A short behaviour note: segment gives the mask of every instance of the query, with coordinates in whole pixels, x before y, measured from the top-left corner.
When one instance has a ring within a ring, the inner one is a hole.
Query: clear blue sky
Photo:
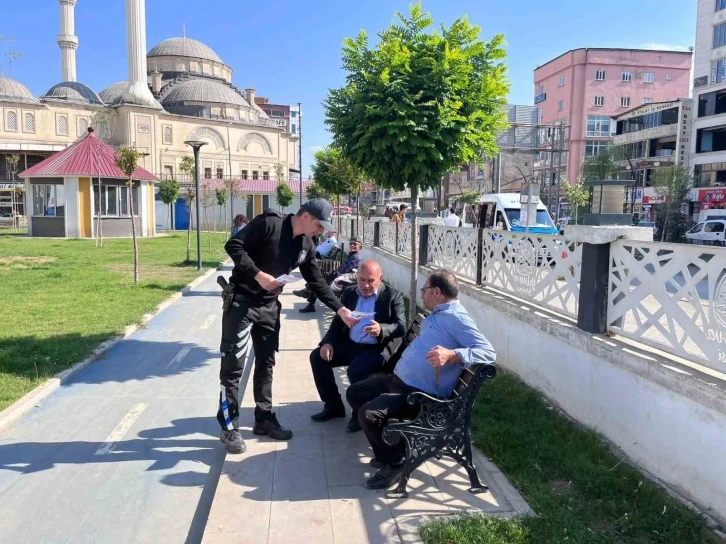
[[[149,48],[165,38],[180,36],[185,21],[188,36],[210,45],[233,70],[233,81],[238,87],[254,86],[259,94],[277,103],[303,103],[303,167],[307,176],[314,149],[329,143],[321,104],[330,88],[342,85],[344,77],[340,61],[341,41],[365,28],[372,36],[390,23],[396,10],[407,10],[409,2],[397,0],[269,0],[265,2],[242,2],[230,0],[147,0],[147,44]],[[533,93],[532,72],[535,67],[574,47],[686,48],[695,42],[696,0],[609,0],[600,4],[581,0],[546,2],[539,0],[428,0],[423,5],[437,23],[449,23],[466,13],[472,22],[482,27],[482,38],[503,32],[507,42],[509,74],[511,85],[510,103],[531,104]],[[9,73],[39,96],[60,80],[60,53],[55,40],[60,28],[58,3],[54,0],[0,0],[0,34],[15,37],[15,49],[23,54]],[[127,77],[124,0],[78,0],[76,18],[78,80],[98,91]]]

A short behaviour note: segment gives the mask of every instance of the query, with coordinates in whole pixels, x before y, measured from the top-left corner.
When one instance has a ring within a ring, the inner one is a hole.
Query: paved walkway
[[[371,451],[362,432],[352,435],[345,433],[346,418],[321,424],[312,422],[308,417],[321,408],[309,364],[309,354],[329,325],[333,313],[321,311],[319,302],[317,314],[303,316],[296,311],[305,301],[290,294],[295,287],[287,286],[281,300],[283,307],[280,351],[275,372],[273,395],[281,422],[295,433],[291,442],[277,442],[251,434],[253,403],[250,379],[245,390],[240,421],[248,448],[246,454],[226,456],[202,542],[206,544],[356,543],[394,543],[419,541],[417,528],[421,521],[433,515],[444,515],[472,510],[507,516],[529,512],[529,508],[493,464],[480,456],[477,465],[482,481],[490,487],[490,492],[478,495],[467,493],[468,479],[464,470],[448,460],[428,462],[414,473],[409,483],[409,499],[388,500],[384,493],[367,490],[362,483],[371,473],[368,463]],[[346,386],[344,369],[339,369],[337,376],[341,388]]]

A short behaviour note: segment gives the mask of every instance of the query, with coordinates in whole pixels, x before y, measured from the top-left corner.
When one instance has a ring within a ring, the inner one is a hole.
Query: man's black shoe
[[[368,479],[365,484],[366,488],[374,490],[383,489],[387,489],[399,479],[403,471],[404,465],[397,466],[389,465],[387,464],[377,471],[375,475]]]
[[[293,294],[296,296],[307,299],[310,293],[309,293],[308,289],[304,288],[305,289],[295,290],[294,289]]]
[[[379,469],[383,468],[386,465],[374,457],[369,461],[369,465],[374,468]]]
[[[358,432],[362,430],[362,428],[359,422],[357,414],[353,414],[348,423],[346,427],[346,432],[350,433],[354,433]]]
[[[236,454],[240,454],[246,452],[246,445],[240,434],[238,429],[233,429],[231,430],[222,430],[221,432],[220,439],[229,453]]]
[[[345,417],[345,408],[342,406],[335,408],[331,409],[326,406],[319,412],[311,415],[310,417],[313,421],[320,422],[324,422],[328,421],[332,419]]]
[[[287,440],[291,439],[293,434],[292,431],[283,428],[279,423],[275,414],[273,413],[266,418],[261,420],[256,419],[253,428],[253,433],[256,435],[266,435],[276,440]]]
[[[308,304],[303,308],[299,309],[299,312],[302,313],[311,313],[316,312],[316,309],[314,305],[310,304]]]

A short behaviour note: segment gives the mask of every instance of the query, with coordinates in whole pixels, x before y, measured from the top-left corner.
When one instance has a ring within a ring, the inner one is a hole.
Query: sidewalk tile
[[[333,523],[333,529],[336,543],[355,544],[396,544],[400,542],[396,525],[388,504],[383,496],[367,489],[362,485],[330,487],[330,506]]]

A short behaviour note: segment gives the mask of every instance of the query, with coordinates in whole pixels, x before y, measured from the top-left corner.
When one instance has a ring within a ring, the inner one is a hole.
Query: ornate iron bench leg
[[[468,490],[471,493],[476,494],[488,491],[488,486],[481,484],[473,460],[470,439],[469,441],[468,436],[464,446],[464,454],[462,455],[456,451],[446,450],[445,454],[457,461],[460,465],[464,467],[468,474],[471,486]]]
[[[408,498],[407,484],[414,467],[410,455],[407,450],[406,458],[404,464],[404,469],[397,485],[393,490],[389,490],[386,494],[387,498],[396,499]]]

